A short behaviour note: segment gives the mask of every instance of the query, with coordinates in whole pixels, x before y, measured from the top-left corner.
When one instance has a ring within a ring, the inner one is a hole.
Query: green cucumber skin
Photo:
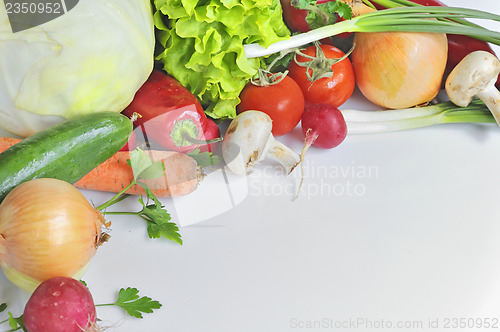
[[[93,169],[119,151],[127,142],[132,132],[133,127],[130,119],[120,113],[110,112],[98,112],[77,117],[67,120],[48,129],[31,135],[0,154],[0,202],[14,188],[23,182],[37,178],[54,178],[66,181],[73,184]]]

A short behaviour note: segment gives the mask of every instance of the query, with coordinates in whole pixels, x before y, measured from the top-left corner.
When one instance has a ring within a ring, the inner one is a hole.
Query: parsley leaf
[[[222,160],[222,158],[218,155],[212,153],[208,151],[202,152],[201,153],[199,148],[197,148],[193,151],[186,154],[196,160],[198,166],[203,167],[214,166],[219,164]]]
[[[145,179],[154,179],[159,178],[163,176],[165,171],[165,167],[162,161],[152,161],[150,157],[142,150],[138,148],[130,153],[130,159],[126,162],[128,162],[132,169],[134,174],[134,180]]]
[[[122,308],[131,316],[138,318],[143,318],[142,313],[152,313],[154,309],[158,309],[163,306],[157,301],[153,300],[147,296],[139,297],[138,293],[139,291],[135,288],[128,287],[127,289],[121,288],[119,292],[118,297],[115,303],[105,304],[100,304],[96,306],[110,306],[114,305],[118,306]]]
[[[341,17],[347,20],[351,19],[352,17],[352,11],[351,7],[347,4],[337,0],[335,2],[337,6],[334,9],[337,14]]]
[[[338,0],[334,1],[329,1],[318,4],[316,0],[292,0],[292,5],[298,9],[302,9],[307,11],[306,21],[311,29],[318,28],[327,25],[337,23],[337,15],[347,20],[352,18],[352,8],[347,4]]]
[[[0,312],[2,312],[6,310],[7,306],[7,304],[5,303],[1,303],[0,306]]]
[[[153,201],[153,204],[148,204],[144,202],[143,197],[139,197],[139,202],[143,205],[143,209],[137,213],[147,222],[147,230],[149,238],[157,238],[164,237],[177,243],[182,244],[181,236],[179,233],[179,229],[175,223],[170,222],[171,218],[170,214],[166,211],[161,203],[148,188],[144,188],[146,192],[148,201]]]

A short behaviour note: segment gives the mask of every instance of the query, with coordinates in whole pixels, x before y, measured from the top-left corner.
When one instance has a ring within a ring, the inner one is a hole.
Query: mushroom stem
[[[476,51],[470,53],[462,59],[456,67],[451,72],[446,81],[445,87],[449,98],[456,106],[467,107],[474,97],[478,97],[488,108],[500,127],[500,93],[495,86],[500,70],[500,60],[494,55],[485,51]]]
[[[300,156],[288,147],[277,140],[271,135],[269,139],[270,146],[269,147],[268,154],[269,158],[274,160],[278,162],[282,165],[286,172],[286,174],[290,174],[300,162]]]
[[[500,127],[500,93],[496,87],[495,88],[494,83],[478,93],[477,96],[488,108],[491,112],[497,123]]]

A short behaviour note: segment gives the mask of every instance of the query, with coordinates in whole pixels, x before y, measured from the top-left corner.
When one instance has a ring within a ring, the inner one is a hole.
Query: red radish
[[[88,288],[79,281],[75,279],[67,277],[55,277],[45,281],[38,286],[29,299],[25,307],[23,315],[24,324],[28,332],[70,332],[95,331],[96,319],[96,311],[92,296]]]
[[[307,148],[311,145],[319,148],[328,149],[334,148],[344,141],[347,134],[347,126],[343,116],[340,110],[330,104],[323,103],[321,104],[310,104],[306,106],[301,122],[302,126],[302,130],[306,138],[306,144]]]
[[[336,107],[330,104],[324,103],[319,104],[307,104],[304,110],[301,121],[302,130],[305,137],[305,143],[300,156],[302,174],[296,198],[302,185],[304,175],[303,168],[304,157],[306,152],[311,145],[319,148],[328,149],[334,148],[343,142],[347,135],[347,126],[344,118],[340,110]]]

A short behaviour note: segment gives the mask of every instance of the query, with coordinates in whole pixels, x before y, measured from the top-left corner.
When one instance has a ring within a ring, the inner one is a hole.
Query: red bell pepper
[[[135,112],[138,116],[134,121],[135,128],[141,128],[148,141],[153,141],[166,149],[185,153],[190,152],[198,148],[202,151],[212,150],[213,146],[206,141],[220,136],[219,129],[212,120],[208,119],[198,99],[175,79],[165,73],[155,69],[148,79],[136,93],[131,103],[122,113],[129,117],[133,117]]]

